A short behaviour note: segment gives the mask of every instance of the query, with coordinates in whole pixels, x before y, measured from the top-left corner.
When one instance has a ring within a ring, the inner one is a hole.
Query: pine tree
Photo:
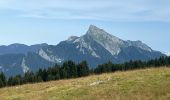
[[[12,81],[12,85],[21,85],[22,84],[21,77],[17,75],[17,76],[14,77]]]
[[[73,61],[69,60],[71,61],[68,61],[69,72],[69,76],[72,78],[78,77],[77,76],[77,69],[76,65]]]
[[[0,78],[0,88],[4,87],[4,84],[2,80]]]
[[[77,65],[77,71],[78,77],[86,76],[89,75],[89,69],[88,65],[86,61],[82,61],[81,63]]]
[[[55,76],[55,80],[61,79],[60,78],[60,67],[57,63],[53,69],[52,74],[53,75]]]
[[[33,72],[27,71],[29,72],[26,72],[23,78],[23,83],[32,83],[36,82],[36,78]]]
[[[69,74],[70,72],[68,65],[68,63],[66,62],[64,62],[61,68],[61,74],[60,74],[63,79],[68,78],[70,78]]]
[[[4,87],[6,86],[6,78],[3,72],[1,72],[0,75],[0,80],[2,81],[1,86]]]
[[[13,77],[9,77],[7,83],[8,86],[12,86]]]

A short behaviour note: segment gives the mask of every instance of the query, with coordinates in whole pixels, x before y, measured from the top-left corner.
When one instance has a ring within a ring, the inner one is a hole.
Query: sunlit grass
[[[61,99],[68,100],[116,100],[149,100],[170,100],[170,68],[166,68],[165,67],[161,68],[138,70],[123,72],[119,72],[106,74],[98,75],[94,75],[87,77],[74,79],[55,81],[48,82],[46,83],[30,84],[19,86],[4,88],[0,89],[0,99],[4,100],[8,99],[19,100],[27,99],[25,100],[48,100],[46,99],[53,100],[63,100]],[[103,81],[101,83],[97,84],[99,81]],[[95,83],[97,83],[93,85],[90,84]]]

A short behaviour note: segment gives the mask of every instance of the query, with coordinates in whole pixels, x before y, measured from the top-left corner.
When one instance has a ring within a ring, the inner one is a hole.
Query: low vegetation
[[[99,75],[93,75],[86,77],[72,79],[53,81],[42,83],[32,84],[20,85],[11,87],[1,88],[0,91],[0,99],[3,100],[57,100],[170,100],[170,68],[166,67],[162,67],[160,68],[153,68],[137,70],[134,70],[123,72],[107,73]]]
[[[35,72],[34,73],[29,71],[27,72],[23,75],[17,75],[12,77],[6,78],[4,74],[5,73],[0,73],[0,87],[4,87],[11,86],[19,85],[32,83],[45,82],[55,80],[68,79],[73,78],[77,78],[95,74],[109,73],[112,72],[121,71],[125,71],[137,69],[141,69],[153,67],[159,67],[163,66],[170,67],[170,57],[161,57],[158,59],[156,59],[145,62],[143,61],[132,61],[126,62],[122,64],[113,64],[112,62],[104,63],[106,64],[99,65],[94,69],[90,69],[86,61],[82,61],[81,63],[77,64],[75,62],[71,61],[67,61],[65,62],[61,65],[56,64],[56,65],[47,69],[39,69],[39,71]]]

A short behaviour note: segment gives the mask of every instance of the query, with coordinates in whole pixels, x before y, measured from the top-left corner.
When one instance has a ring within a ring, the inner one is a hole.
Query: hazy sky
[[[140,40],[152,47],[153,49],[162,51],[163,52],[170,52],[170,0],[0,0],[0,44],[22,43],[30,45],[31,44],[43,43],[56,44],[72,35],[76,35],[79,36],[85,34],[90,24],[92,24],[104,29],[108,32],[116,36],[125,40]]]

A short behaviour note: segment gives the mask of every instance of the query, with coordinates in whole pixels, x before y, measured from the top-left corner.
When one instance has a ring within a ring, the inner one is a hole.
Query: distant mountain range
[[[157,58],[161,56],[165,56],[164,54],[158,51],[153,50],[148,46],[140,41],[129,41],[131,40],[126,41],[119,38],[108,33],[102,29],[99,28],[91,24],[86,34],[80,37],[74,36],[69,37],[67,40],[63,41],[56,45],[40,44],[28,46],[23,44],[13,44],[6,46],[0,46],[0,70],[4,72],[9,76],[18,74],[22,74],[30,70],[35,72],[36,71],[40,68],[47,68],[51,66],[56,63],[63,64],[61,63],[68,60],[72,60],[78,63],[82,61],[82,60],[86,60],[89,64],[91,67],[95,67],[99,64],[105,63],[106,62],[111,61],[114,63],[120,63],[131,60],[147,60]]]

